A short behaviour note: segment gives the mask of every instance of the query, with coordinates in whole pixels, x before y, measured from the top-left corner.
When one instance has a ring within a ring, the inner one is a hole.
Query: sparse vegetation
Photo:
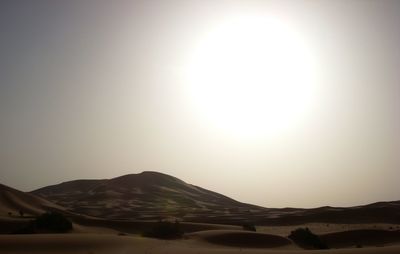
[[[164,239],[175,239],[180,238],[182,237],[184,233],[178,221],[173,222],[165,221],[158,221],[150,231],[146,232],[143,233],[143,236]]]
[[[32,220],[26,225],[22,228],[13,232],[15,234],[30,234],[46,232],[59,233],[64,233],[70,231],[73,227],[72,222],[67,219],[63,214],[55,212],[47,212],[37,217],[35,220]]]
[[[44,214],[43,214],[36,218],[35,222],[35,226],[37,229],[44,230],[48,230],[63,233],[61,232],[66,232],[72,229],[72,222],[67,219],[63,214],[55,212],[48,212]]]
[[[308,229],[310,228],[297,228],[296,230],[292,231],[290,235],[288,237],[301,247],[307,248],[324,249],[328,249],[328,246],[321,240],[319,236],[313,233]]]

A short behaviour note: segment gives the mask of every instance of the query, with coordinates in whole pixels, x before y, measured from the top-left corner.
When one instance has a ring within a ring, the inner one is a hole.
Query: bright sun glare
[[[300,33],[285,23],[278,19],[270,17],[241,16],[225,20],[211,30],[197,43],[185,65],[185,77],[190,99],[197,111],[207,119],[211,124],[237,135],[275,135],[304,122],[315,105],[315,101],[317,96],[315,55]]]

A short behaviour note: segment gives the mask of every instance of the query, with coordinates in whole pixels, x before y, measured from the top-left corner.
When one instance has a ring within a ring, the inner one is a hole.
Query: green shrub
[[[292,231],[290,235],[288,237],[294,241],[297,244],[303,247],[307,248],[311,247],[317,249],[328,249],[328,246],[320,239],[318,235],[313,234],[308,228],[297,228],[296,230]]]
[[[165,221],[158,221],[150,231],[143,233],[143,236],[164,239],[173,239],[180,238],[182,237],[184,232],[183,231],[178,221],[173,222]]]

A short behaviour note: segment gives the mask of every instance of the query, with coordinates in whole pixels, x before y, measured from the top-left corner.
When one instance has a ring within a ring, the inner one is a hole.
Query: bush
[[[173,239],[180,238],[182,237],[184,232],[183,232],[178,221],[173,222],[165,221],[160,221],[155,224],[155,226],[149,231],[144,233],[143,236],[164,239]]]
[[[39,216],[34,220],[32,220],[21,228],[10,233],[15,234],[31,234],[47,232],[58,233],[62,233],[67,232],[72,229],[72,224],[63,214],[55,212],[48,212]]]
[[[303,247],[307,248],[311,247],[317,249],[328,249],[328,246],[320,239],[318,235],[313,234],[308,228],[299,228],[295,230],[291,232],[291,233],[288,237],[294,241],[297,244]]]
[[[67,219],[63,214],[55,212],[50,212],[43,214],[36,218],[34,222],[35,226],[36,229],[41,230],[48,230],[54,232],[60,232],[58,233],[66,232],[70,230],[72,230],[72,222]]]
[[[242,226],[243,230],[256,232],[256,227],[252,224],[243,224]]]

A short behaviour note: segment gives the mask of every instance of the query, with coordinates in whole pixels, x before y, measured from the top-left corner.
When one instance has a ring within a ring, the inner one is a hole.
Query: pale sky
[[[146,170],[160,171],[243,202],[269,207],[285,207],[350,206],[385,200],[400,200],[400,155],[400,1],[124,1],[10,1],[0,2],[0,183],[25,191],[70,180],[110,178]]]

